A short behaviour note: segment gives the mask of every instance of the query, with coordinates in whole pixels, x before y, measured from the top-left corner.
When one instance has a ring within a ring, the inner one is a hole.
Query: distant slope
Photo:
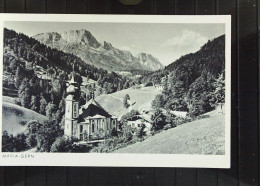
[[[26,129],[26,125],[22,125],[21,123],[24,123],[31,120],[37,120],[41,122],[48,119],[46,117],[31,110],[12,103],[13,100],[11,98],[7,98],[3,100],[2,107],[2,131],[6,130],[9,133],[14,135],[24,132]]]
[[[225,34],[210,41],[203,45],[199,51],[185,55],[181,57],[164,68],[153,73],[146,75],[142,77],[143,81],[151,82],[155,79],[162,78],[166,75],[173,74],[172,79],[184,82],[184,87],[182,88],[188,89],[191,84],[196,81],[199,77],[207,75],[207,76],[216,78],[222,71],[225,67]]]
[[[207,155],[211,154],[216,155],[221,155],[225,154],[225,129],[224,114],[217,114],[208,118],[199,120],[184,124],[172,129],[167,130],[153,136],[147,139],[142,142],[138,142],[134,144],[118,150],[113,153],[140,153],[175,154],[203,154]]]
[[[71,30],[60,33],[55,32],[45,33],[41,33],[32,37],[40,42],[52,48],[60,50],[64,52],[73,54],[77,56],[87,63],[95,65],[96,67],[105,69],[109,71],[121,71],[137,69],[154,71],[163,68],[163,65],[159,62],[160,61],[151,55],[152,54],[141,53],[137,56],[135,56],[130,52],[125,50],[121,50],[115,47],[110,43],[105,41],[103,44],[99,43],[95,37],[87,30],[82,29],[80,30]]]
[[[124,95],[129,94],[132,105],[133,103],[132,109],[139,110],[137,111],[150,110],[151,108],[151,103],[154,99],[157,94],[159,94],[154,87],[146,87],[139,89],[135,89],[131,88],[116,92],[112,94],[104,95],[102,95],[96,98],[96,101],[105,109],[118,117],[120,117],[129,111],[129,109],[124,108],[123,103]]]

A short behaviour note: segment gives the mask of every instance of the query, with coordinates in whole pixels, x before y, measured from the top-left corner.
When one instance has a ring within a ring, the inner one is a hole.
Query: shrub
[[[42,152],[49,152],[53,143],[55,142],[57,138],[63,135],[63,132],[60,127],[58,123],[57,125],[54,121],[47,121],[43,123],[45,124],[40,125],[37,131],[36,132],[37,145],[37,149]]]
[[[145,130],[144,132],[145,126],[144,124],[141,124],[141,127],[137,130],[136,135],[137,138],[141,140],[143,140],[143,138],[146,134]]]
[[[77,141],[73,138],[71,138],[64,136],[60,137],[58,137],[54,143],[52,145],[50,149],[51,152],[70,152],[72,151],[74,142],[75,142]]]
[[[28,136],[26,139],[26,142],[28,146],[29,147],[34,148],[37,144],[37,140],[35,135],[33,134],[31,134],[29,135]]]
[[[28,122],[23,120],[18,123],[24,126],[27,124],[27,123]]]
[[[5,152],[20,152],[26,150],[28,147],[26,141],[26,135],[24,134],[17,134],[17,136],[9,135],[7,131],[4,131],[2,135],[2,151]]]
[[[172,124],[166,124],[163,128],[165,130],[167,130],[174,127],[173,126]]]

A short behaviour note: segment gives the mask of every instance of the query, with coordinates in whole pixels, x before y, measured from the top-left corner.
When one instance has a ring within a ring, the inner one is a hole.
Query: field
[[[14,135],[24,132],[26,128],[26,125],[24,125],[27,121],[34,120],[43,121],[48,119],[44,116],[33,111],[29,109],[24,108],[18,105],[14,104],[14,98],[6,97],[8,96],[3,96],[2,111],[2,131],[6,130],[9,133]]]
[[[225,152],[225,137],[224,114],[219,113],[211,116],[209,118],[197,120],[192,122],[181,125],[175,128],[164,131],[141,142],[138,142],[134,144],[118,150],[113,153],[150,153],[173,154],[202,154],[207,155],[211,154],[216,155],[223,155]]]
[[[129,112],[130,109],[134,109],[139,111],[140,112],[151,109],[151,103],[159,92],[153,87],[146,87],[138,89],[131,88],[116,92],[112,94],[104,95],[100,96],[95,99],[102,107],[119,118],[126,113]],[[123,106],[123,100],[126,94],[129,94],[132,106],[133,107],[131,107],[127,109]]]

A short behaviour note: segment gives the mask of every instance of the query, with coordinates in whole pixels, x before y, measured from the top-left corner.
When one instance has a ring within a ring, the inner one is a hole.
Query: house
[[[108,112],[97,103],[93,98],[80,108],[79,107],[79,103],[76,97],[78,89],[77,84],[74,80],[74,75],[68,83],[66,102],[65,119],[65,125],[64,134],[70,137],[74,137],[80,140],[87,138],[103,138],[107,135],[111,134],[112,130],[117,130],[117,118]]]
[[[187,116],[188,112],[182,111],[170,111],[170,113],[178,117],[186,118],[185,117]]]
[[[141,116],[143,115],[137,115],[133,117],[129,119],[128,118],[127,125],[127,126],[132,128],[139,129],[142,125],[143,123],[145,126],[144,132],[145,131],[150,131],[152,127],[152,126],[151,122],[148,121]]]
[[[155,84],[154,86],[158,92],[162,92],[164,89],[164,85],[162,84]]]

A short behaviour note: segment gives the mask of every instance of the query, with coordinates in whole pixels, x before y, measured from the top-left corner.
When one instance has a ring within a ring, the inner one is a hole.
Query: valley
[[[204,154],[224,154],[224,114],[219,114],[201,119],[203,115],[215,110],[219,106],[224,104],[225,98],[225,35],[220,36],[204,44],[199,51],[185,55],[165,67],[152,54],[140,53],[135,56],[130,52],[116,48],[109,42],[99,43],[92,33],[86,30],[74,30],[61,32],[40,33],[32,37],[11,30],[5,29],[4,45],[3,102],[2,131],[6,131],[5,138],[7,142],[14,138],[23,144],[22,150],[34,149],[41,152],[111,152],[120,147],[118,153],[132,152],[139,153],[180,153],[195,154],[200,152]],[[91,146],[75,146],[78,141],[88,144],[95,139],[101,139],[102,143]],[[18,149],[7,143],[6,151],[15,151]],[[68,149],[60,149],[64,143],[68,143]],[[47,128],[48,134],[40,133]],[[75,138],[68,139],[67,135]],[[31,119],[36,121],[30,123]]]

